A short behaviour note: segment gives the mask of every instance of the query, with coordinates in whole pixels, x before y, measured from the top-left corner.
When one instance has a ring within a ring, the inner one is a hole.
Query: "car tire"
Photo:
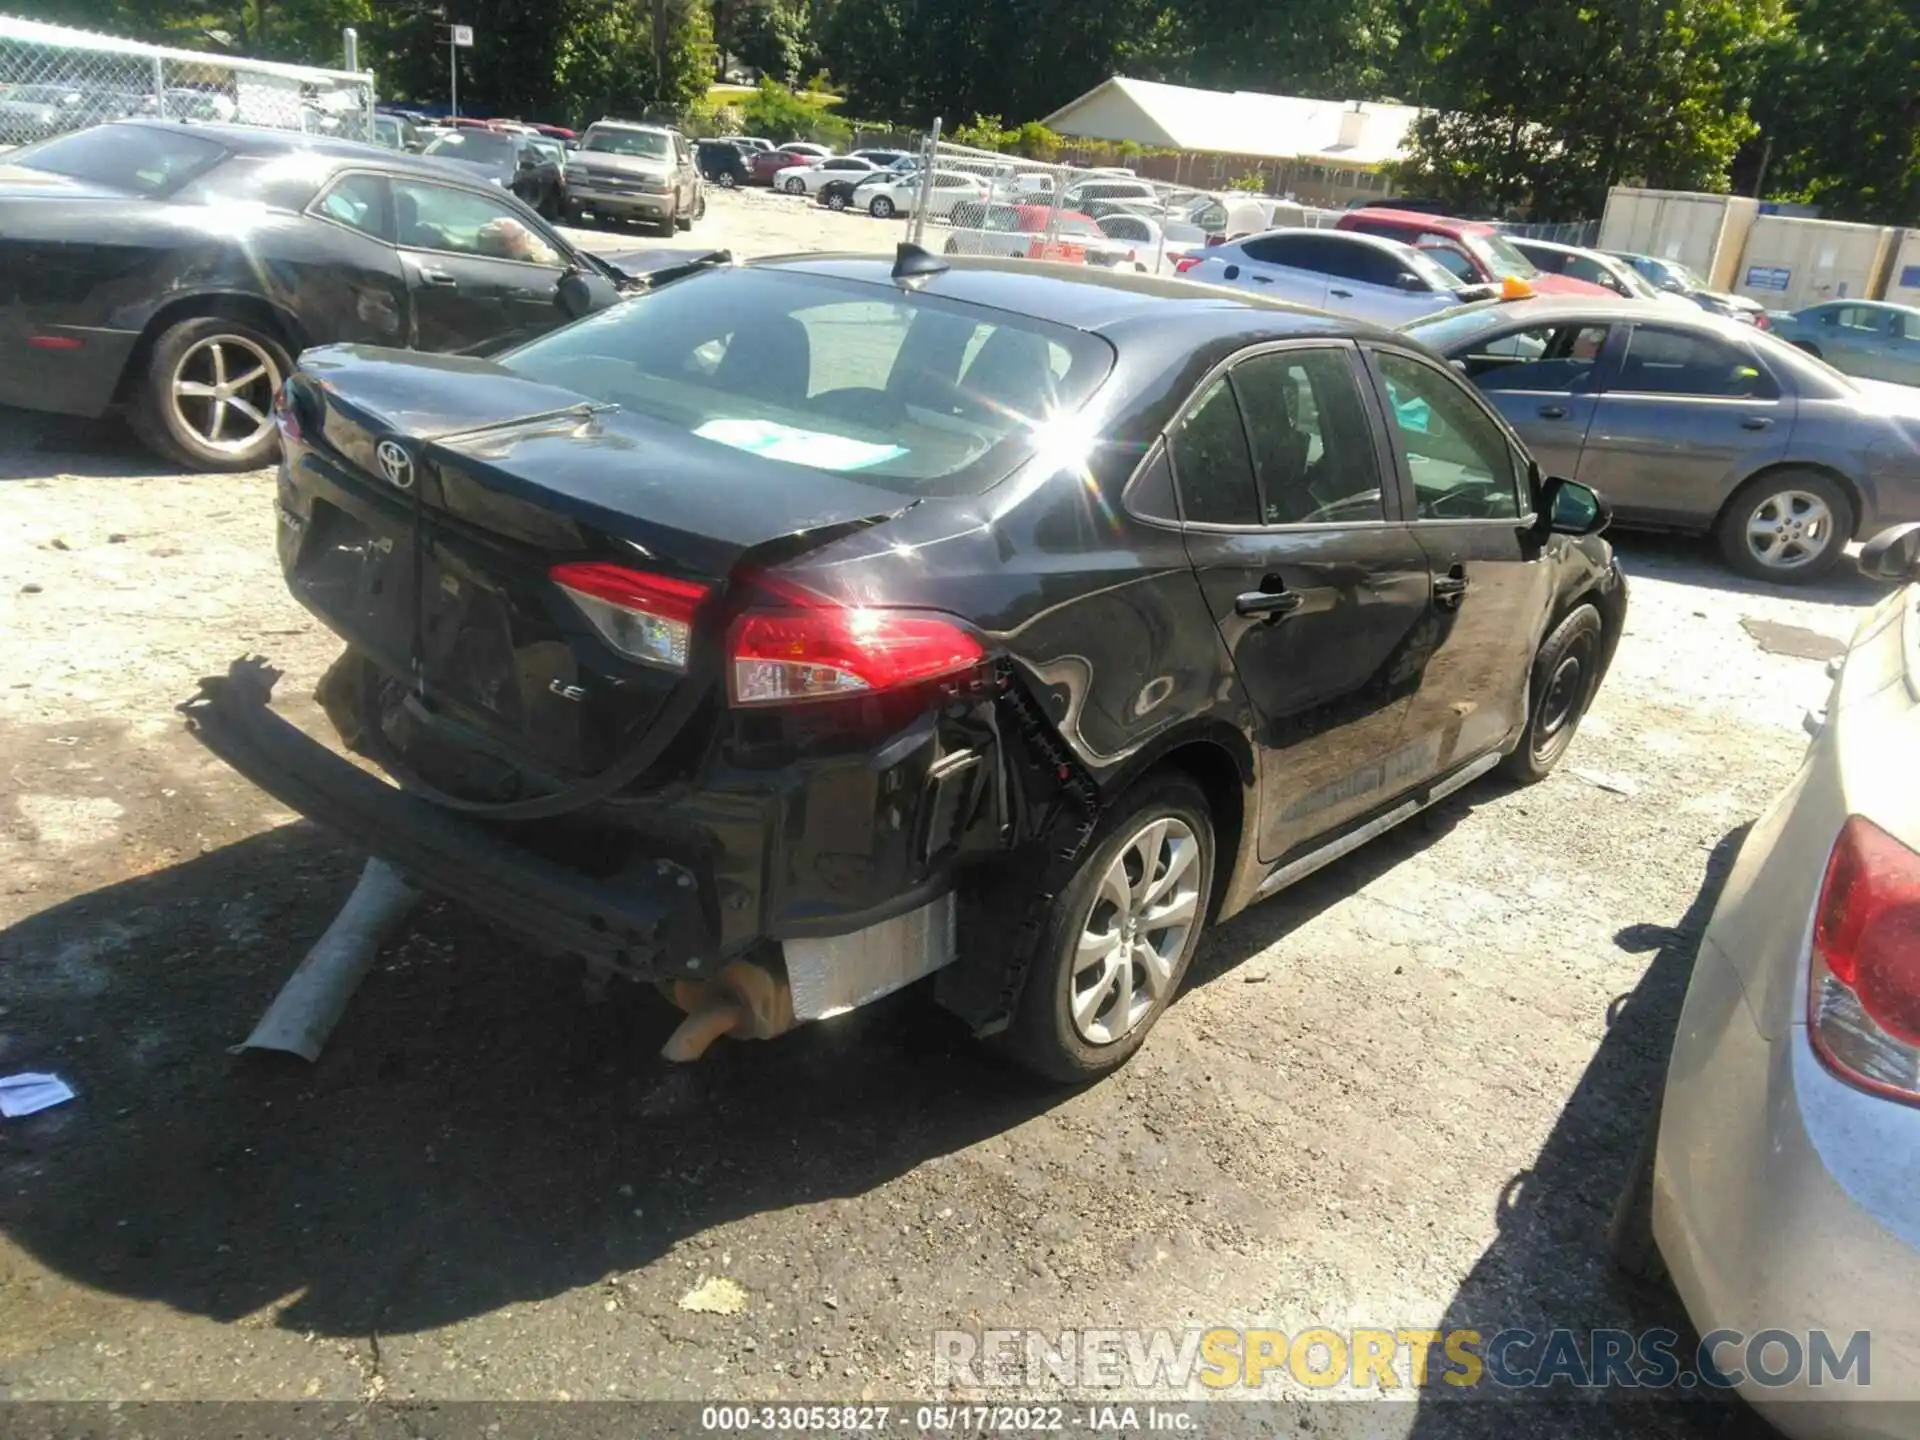
[[[827,208],[833,211],[844,211],[848,205],[848,200],[845,194],[838,191],[831,191],[826,196],[824,202]]]
[[[1835,479],[1817,471],[1785,467],[1750,480],[1727,503],[1715,523],[1714,536],[1724,559],[1733,570],[1748,578],[1783,585],[1808,584],[1823,578],[1843,561],[1846,544],[1852,539],[1856,518],[1853,503]],[[1807,541],[1817,534],[1819,546],[1811,549]]]
[[[695,218],[694,214],[690,212],[676,212],[674,219],[674,226],[676,231],[690,231]]]
[[[1657,1098],[1617,1200],[1607,1233],[1607,1247],[1614,1265],[1633,1280],[1653,1287],[1663,1284],[1668,1278],[1667,1268],[1657,1246],[1653,1228],[1654,1183],[1661,1108]]]
[[[798,177],[790,177],[784,184],[784,193],[797,196],[806,194],[806,183]]]
[[[676,203],[665,217],[656,222],[654,228],[655,234],[663,238],[670,238],[677,234],[679,227],[678,207]]]
[[[733,174],[723,172],[717,179],[718,185],[723,189],[731,190],[738,187],[738,181]]]
[[[1538,648],[1529,678],[1529,711],[1518,747],[1502,762],[1502,772],[1518,783],[1530,785],[1546,778],[1564,755],[1597,688],[1604,656],[1604,627],[1598,611],[1590,604],[1580,604],[1566,615]]]
[[[199,316],[177,322],[161,333],[152,345],[144,368],[133,377],[127,414],[133,431],[152,451],[201,473],[254,470],[271,462],[279,447],[271,410],[273,397],[292,368],[290,353],[280,340],[255,324],[222,316]]]
[[[1209,909],[1215,861],[1215,838],[1206,796],[1188,776],[1166,770],[1146,779],[1122,796],[1101,821],[1071,879],[1057,894],[1011,1023],[995,1042],[1018,1063],[1051,1081],[1081,1084],[1113,1071],[1131,1057],[1178,992],[1197,945]],[[1103,950],[1089,944],[1089,938],[1111,933],[1116,941]]]
[[[583,222],[585,214],[584,208],[578,204],[569,202],[563,208],[563,223],[569,226],[576,227],[580,226]]]
[[[871,201],[868,207],[869,214],[874,218],[886,220],[893,217],[895,213],[895,203],[887,196],[876,196]]]
[[[705,219],[707,211],[707,200],[706,193],[704,187],[696,197],[695,208],[689,225],[691,229],[691,224]]]

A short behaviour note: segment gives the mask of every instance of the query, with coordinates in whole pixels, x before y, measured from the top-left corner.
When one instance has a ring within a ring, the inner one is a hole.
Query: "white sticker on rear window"
[[[696,436],[767,458],[829,471],[851,471],[880,464],[908,453],[904,447],[861,441],[853,438],[802,429],[771,421],[743,419],[713,419],[694,430]]]

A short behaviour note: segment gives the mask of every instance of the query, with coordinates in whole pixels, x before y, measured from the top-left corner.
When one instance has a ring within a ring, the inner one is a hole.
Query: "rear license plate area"
[[[300,540],[290,579],[297,596],[342,635],[371,654],[404,660],[411,652],[414,599],[414,547],[410,532],[403,525],[380,525],[316,498]]]

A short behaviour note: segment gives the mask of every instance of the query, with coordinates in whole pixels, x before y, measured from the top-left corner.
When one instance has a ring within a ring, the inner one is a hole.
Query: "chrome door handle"
[[[1247,618],[1260,617],[1281,618],[1299,609],[1303,600],[1299,593],[1285,590],[1273,591],[1259,591],[1244,593],[1236,597],[1234,604],[1236,614]]]
[[[428,286],[457,288],[458,283],[457,279],[453,274],[440,270],[422,267],[419,272],[422,282]]]
[[[1564,419],[1567,415],[1567,410],[1564,406],[1548,404],[1539,407],[1537,412],[1540,418],[1552,420]]]
[[[1742,418],[1741,423],[1742,428],[1754,431],[1760,431],[1769,428],[1773,422],[1771,418],[1760,416],[1747,416]]]
[[[1344,298],[1352,298],[1352,291],[1338,288],[1330,288],[1328,293],[1333,296]]]

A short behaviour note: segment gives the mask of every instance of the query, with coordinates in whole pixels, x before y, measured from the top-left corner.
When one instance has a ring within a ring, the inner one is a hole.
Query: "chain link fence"
[[[374,139],[374,76],[168,48],[0,15],[0,148],[10,148],[112,120],[139,117],[245,124],[364,140]]]
[[[919,161],[909,175],[889,181],[877,179],[851,192],[847,205],[879,216],[905,215],[913,242],[936,252],[1080,263],[1154,274],[1176,274],[1206,246],[1279,227],[1333,226],[1341,213],[1240,191],[1216,191],[1144,178],[1131,169],[1041,162],[939,140],[937,130],[920,148]]]

